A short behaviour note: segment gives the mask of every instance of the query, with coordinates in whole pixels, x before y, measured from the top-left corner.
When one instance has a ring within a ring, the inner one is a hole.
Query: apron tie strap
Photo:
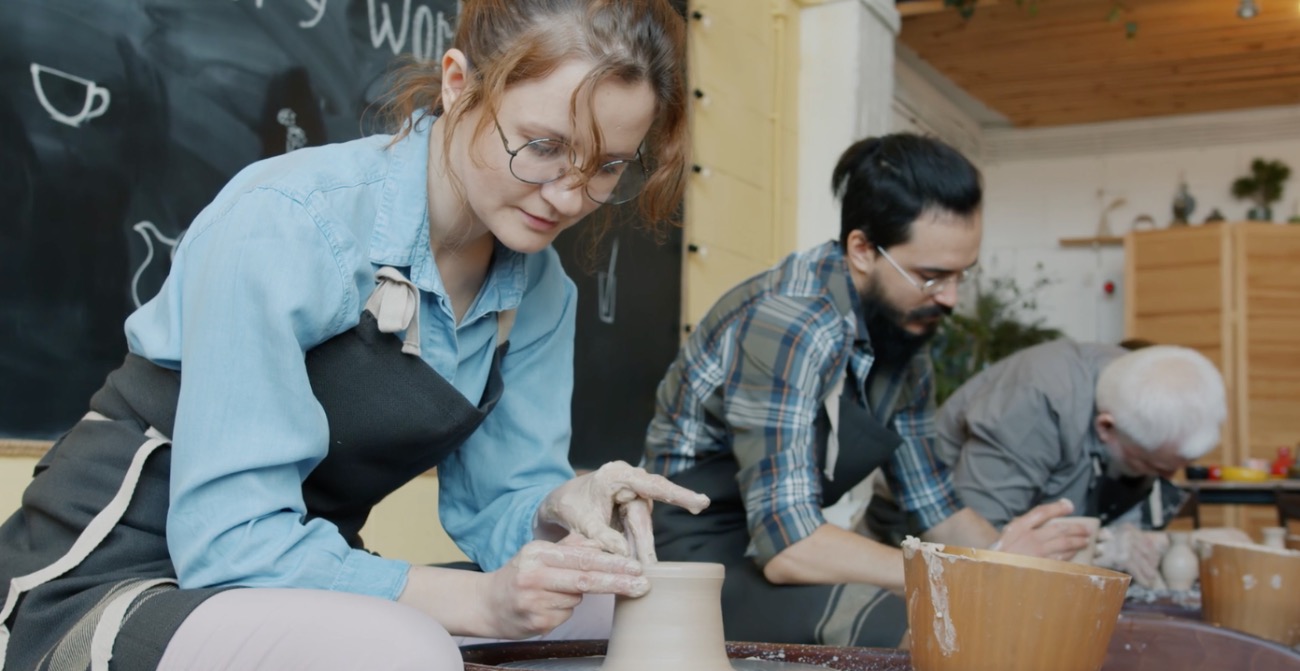
[[[366,302],[365,309],[375,317],[380,331],[386,333],[395,333],[405,330],[406,334],[402,349],[403,354],[420,356],[419,317],[419,290],[413,283],[392,267],[384,266],[375,273],[377,285]]]
[[[46,567],[11,580],[3,607],[0,611],[0,670],[4,667],[10,632],[4,624],[12,614],[22,594],[61,576],[77,566],[101,544],[121,519],[129,504],[148,457],[159,448],[170,444],[170,439],[150,426],[146,433],[147,439],[137,450],[116,493],[108,503],[87,525],[67,552],[61,557]],[[90,412],[82,418],[91,421],[111,421],[98,412]]]
[[[177,581],[168,578],[135,581],[111,600],[104,609],[94,630],[91,645],[91,671],[109,671],[109,663],[112,657],[112,648],[130,607],[138,596],[154,586],[163,585],[177,586]]]
[[[516,312],[513,308],[508,310],[503,310],[497,313],[497,324],[498,328],[496,345],[499,347],[507,342],[515,320]]]
[[[840,403],[845,381],[846,374],[842,372],[832,387],[824,403],[829,422],[829,434],[827,439],[826,458],[824,473],[828,481],[833,481],[835,468],[840,454],[840,446],[838,436]]]

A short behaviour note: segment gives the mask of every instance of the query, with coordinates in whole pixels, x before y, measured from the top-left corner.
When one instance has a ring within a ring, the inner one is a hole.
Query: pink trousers
[[[436,621],[416,609],[387,600],[351,594],[315,590],[250,588],[222,592],[204,602],[184,621],[168,645],[158,667],[159,671],[222,669],[291,671],[297,669],[320,671],[368,669],[438,671],[463,669],[458,646],[492,641],[452,636]],[[564,624],[538,639],[565,640],[609,638],[614,600],[610,595],[588,595]]]

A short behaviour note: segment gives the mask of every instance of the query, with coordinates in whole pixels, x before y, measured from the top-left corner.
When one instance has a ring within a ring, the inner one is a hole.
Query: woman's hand
[[[643,470],[619,461],[606,464],[597,470],[572,479],[551,492],[543,502],[538,511],[539,521],[558,525],[571,532],[593,541],[606,551],[625,556],[632,556],[627,539],[612,527],[615,508],[639,499],[663,502],[684,507],[696,514],[709,505],[708,497],[676,485],[664,477],[650,474]],[[623,512],[628,532],[632,535],[640,556],[646,556],[644,548],[654,548],[652,535],[649,528],[648,517],[635,508]]]
[[[566,621],[586,594],[611,594],[635,597],[644,595],[649,589],[649,581],[641,575],[641,564],[633,559],[604,552],[593,543],[574,535],[557,544],[541,541],[530,542],[502,568],[485,576],[477,603],[481,605],[489,636],[504,638],[525,638],[546,633]]]

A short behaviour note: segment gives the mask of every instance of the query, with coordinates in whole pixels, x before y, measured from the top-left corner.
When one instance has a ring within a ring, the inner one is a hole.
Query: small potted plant
[[[1062,337],[1062,332],[1045,325],[1043,318],[1033,316],[1037,308],[1037,293],[1056,281],[1041,275],[1043,268],[1038,264],[1039,277],[1028,289],[1024,289],[1011,277],[981,277],[969,286],[974,295],[963,296],[962,309],[943,320],[929,347],[935,371],[936,403],[941,403],[963,383],[993,363],[1021,349]]]
[[[1247,220],[1272,221],[1272,204],[1282,198],[1283,184],[1289,177],[1291,169],[1279,160],[1267,161],[1257,158],[1251,162],[1251,175],[1239,178],[1232,183],[1232,194],[1239,199],[1251,199],[1254,203],[1247,214]]]

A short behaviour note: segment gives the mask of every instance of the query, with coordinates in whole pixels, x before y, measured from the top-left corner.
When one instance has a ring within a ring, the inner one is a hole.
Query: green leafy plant
[[[966,381],[993,363],[1019,350],[1062,337],[1060,330],[1044,326],[1044,319],[1025,317],[1037,309],[1036,293],[1055,282],[1041,275],[1029,288],[1024,289],[1011,277],[982,278],[972,285],[973,296],[963,296],[962,309],[944,320],[931,344],[931,354],[935,370],[936,400],[941,403]]]
[[[1291,168],[1279,160],[1267,161],[1257,158],[1252,161],[1250,175],[1238,178],[1233,183],[1231,189],[1234,196],[1240,199],[1248,199],[1253,201],[1255,205],[1248,214],[1249,219],[1271,220],[1271,205],[1282,197],[1283,183],[1290,177]]]

